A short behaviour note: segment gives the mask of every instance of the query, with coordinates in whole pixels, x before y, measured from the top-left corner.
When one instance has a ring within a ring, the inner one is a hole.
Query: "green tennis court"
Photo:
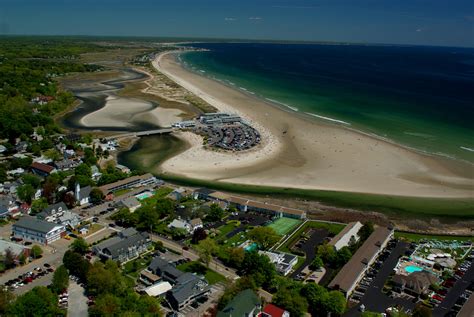
[[[293,229],[297,227],[301,222],[301,220],[290,218],[283,217],[276,220],[267,227],[269,227],[275,230],[276,233],[280,235],[284,235],[288,233]]]

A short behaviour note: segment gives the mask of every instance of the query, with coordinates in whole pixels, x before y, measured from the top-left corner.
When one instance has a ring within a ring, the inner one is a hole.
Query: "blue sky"
[[[0,0],[0,34],[92,35],[149,36],[192,37],[327,41],[338,41],[433,45],[466,46],[474,47],[474,0],[468,0],[242,0],[236,1],[222,0],[25,0]]]

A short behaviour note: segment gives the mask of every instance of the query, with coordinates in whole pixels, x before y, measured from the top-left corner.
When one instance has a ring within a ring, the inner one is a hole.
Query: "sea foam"
[[[299,109],[295,107],[289,105],[278,101],[273,99],[268,98],[264,98],[269,101],[280,105],[288,108],[296,112],[300,110]]]
[[[330,121],[343,124],[348,125],[350,125],[350,123],[344,121],[331,118],[323,116],[318,115],[311,113],[305,112],[306,114],[319,118]]]
[[[461,146],[460,147],[460,148],[467,151],[474,152],[474,149],[472,148]]]

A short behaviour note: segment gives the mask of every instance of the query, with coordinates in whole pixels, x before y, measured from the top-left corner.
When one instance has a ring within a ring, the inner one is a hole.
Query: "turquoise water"
[[[406,265],[405,270],[407,273],[411,273],[423,271],[422,267],[414,266],[410,265],[412,266],[407,266]]]
[[[215,43],[211,44],[192,44],[210,50],[180,54],[184,65],[202,75],[219,80],[228,85],[256,95],[290,110],[306,114],[320,120],[360,130],[425,152],[474,162],[474,49],[429,47],[350,45],[323,45]]]
[[[255,251],[257,249],[258,245],[255,243],[253,243],[244,248],[245,251],[248,252]]]
[[[146,192],[139,194],[135,196],[138,200],[143,200],[153,196],[154,195],[150,192]]]

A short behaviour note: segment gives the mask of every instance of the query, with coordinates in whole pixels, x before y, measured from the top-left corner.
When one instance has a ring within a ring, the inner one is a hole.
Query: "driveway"
[[[410,244],[400,241],[399,241],[391,252],[389,256],[385,261],[359,303],[348,311],[344,316],[353,317],[360,316],[360,312],[358,310],[361,304],[365,305],[366,310],[370,311],[384,313],[387,307],[400,305],[406,309],[413,309],[416,304],[409,300],[401,298],[391,298],[382,292],[385,282],[393,271],[399,259],[405,252],[408,248]]]
[[[291,275],[292,278],[294,278],[304,270],[304,268],[308,266],[313,261],[316,256],[316,247],[324,242],[325,238],[329,236],[329,231],[325,229],[313,228],[315,229],[311,229],[311,236],[307,241],[303,243],[299,250],[303,251],[306,255],[306,258],[304,263],[295,271]]]
[[[88,311],[87,298],[84,294],[84,288],[79,285],[74,281],[70,280],[70,284],[68,290],[69,294],[68,307],[68,317],[88,317]]]

